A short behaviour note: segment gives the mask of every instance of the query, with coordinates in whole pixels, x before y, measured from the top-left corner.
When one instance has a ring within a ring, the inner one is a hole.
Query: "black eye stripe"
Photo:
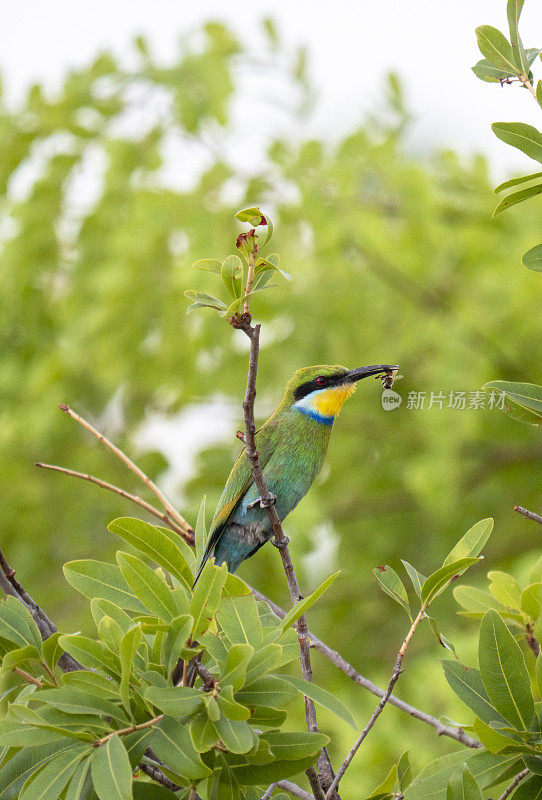
[[[294,398],[296,402],[314,391],[322,389],[326,386],[330,387],[338,384],[344,376],[340,373],[332,376],[320,376],[297,387],[294,392]],[[325,378],[325,384],[318,384],[318,378]]]

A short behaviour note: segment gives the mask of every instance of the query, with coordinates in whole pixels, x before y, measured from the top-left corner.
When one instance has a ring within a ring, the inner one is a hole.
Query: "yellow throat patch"
[[[311,404],[313,409],[320,415],[324,417],[337,417],[345,401],[355,392],[356,386],[353,384],[345,384],[335,387],[321,390],[315,393],[314,397]]]

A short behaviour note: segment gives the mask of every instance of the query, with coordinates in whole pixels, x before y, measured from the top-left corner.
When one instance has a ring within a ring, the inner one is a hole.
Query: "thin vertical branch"
[[[60,404],[59,408],[66,413],[74,420],[94,436],[118,457],[155,495],[159,500],[165,509],[167,515],[173,519],[181,528],[183,537],[190,544],[194,544],[194,531],[187,521],[180,515],[161,491],[145,473],[122,451],[111,442],[99,431],[66,404]]]
[[[395,664],[387,690],[377,706],[370,719],[338,771],[326,795],[326,800],[333,796],[333,792],[337,787],[342,777],[346,771],[359,748],[367,736],[386,705],[392,693],[394,687],[402,671],[402,662],[409,643],[418,625],[425,613],[425,606],[422,606],[416,618],[413,622],[405,638],[397,655]]]
[[[255,439],[254,403],[256,395],[256,382],[258,362],[260,325],[252,326],[250,312],[232,318],[232,325],[245,333],[250,341],[250,350],[246,392],[243,404],[245,431],[246,455],[250,465],[254,482],[258,490],[260,506],[266,509],[272,529],[275,543],[280,552],[290,594],[293,604],[299,601],[302,597],[288,547],[289,540],[285,535],[274,504],[276,499],[270,492],[264,479]],[[306,619],[304,614],[298,621],[296,626],[299,644],[302,673],[305,680],[312,682],[312,670],[310,656],[310,645]],[[308,730],[314,732],[318,731],[315,707],[313,700],[305,696],[305,710]],[[306,772],[317,800],[325,798],[314,767]],[[327,752],[323,752],[319,760],[319,766],[327,783],[333,780],[332,771]]]

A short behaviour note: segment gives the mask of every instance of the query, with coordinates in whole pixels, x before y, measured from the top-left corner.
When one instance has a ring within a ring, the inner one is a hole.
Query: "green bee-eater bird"
[[[265,481],[270,492],[276,497],[275,506],[281,522],[292,511],[307,492],[322,467],[333,424],[344,403],[354,393],[356,381],[369,376],[389,373],[397,367],[386,365],[372,365],[351,370],[339,365],[319,365],[299,369],[287,384],[283,399],[271,416],[256,433],[256,444]],[[258,490],[253,482],[250,465],[243,449],[235,462],[219,500],[210,530],[206,547],[196,576],[197,580],[207,560],[214,555],[216,565],[226,562],[229,571],[233,572],[271,538],[272,530],[266,510],[260,506]]]

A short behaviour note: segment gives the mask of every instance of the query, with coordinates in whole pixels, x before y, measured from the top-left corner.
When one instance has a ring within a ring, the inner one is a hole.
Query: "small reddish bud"
[[[264,215],[261,215],[261,219],[259,224],[262,226],[267,226],[267,221]]]
[[[381,565],[380,565],[377,567],[379,571],[384,572],[386,571],[386,567]]]

